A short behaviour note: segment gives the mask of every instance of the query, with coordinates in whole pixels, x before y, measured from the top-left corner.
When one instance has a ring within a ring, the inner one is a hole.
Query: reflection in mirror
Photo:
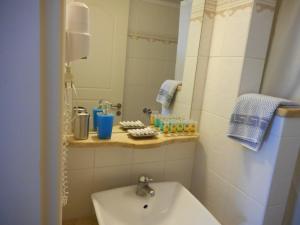
[[[73,97],[73,105],[85,106],[92,116],[92,109],[97,106],[100,99],[108,100],[113,104],[121,104],[121,109],[115,108],[115,112],[121,111],[121,115],[115,117],[115,124],[121,120],[146,120],[146,116],[143,112],[144,107],[156,111],[161,111],[161,104],[156,102],[156,97],[162,83],[166,80],[182,80],[182,90],[178,91],[173,108],[175,113],[182,114],[179,109],[181,95],[185,95],[185,104],[191,104],[192,95],[189,99],[189,92],[193,92],[193,80],[195,71],[187,70],[187,65],[191,66],[192,58],[197,52],[197,46],[188,45],[190,41],[196,38],[200,38],[201,24],[196,26],[192,25],[193,21],[192,14],[196,12],[199,14],[206,0],[130,0],[112,0],[108,1],[100,0],[79,0],[89,6],[90,16],[90,54],[87,60],[82,60],[72,63],[72,69],[75,76],[75,83],[78,94]]]

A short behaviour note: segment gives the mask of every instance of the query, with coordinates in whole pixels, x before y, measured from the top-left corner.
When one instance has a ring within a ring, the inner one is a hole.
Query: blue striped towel
[[[163,82],[161,86],[158,94],[156,100],[157,102],[162,104],[163,107],[168,108],[170,105],[175,95],[178,85],[179,85],[183,82],[180,81],[172,80],[167,80]]]
[[[276,110],[279,106],[299,106],[298,104],[288,100],[259,94],[244,94],[246,95],[241,95],[238,99],[232,114],[231,117],[229,129],[227,136],[239,142],[244,146],[254,151],[258,151],[262,144],[264,136],[267,130],[271,123],[274,114]]]

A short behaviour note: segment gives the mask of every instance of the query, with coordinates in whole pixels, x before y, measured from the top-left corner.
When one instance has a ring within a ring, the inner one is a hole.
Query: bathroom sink
[[[151,183],[150,185],[155,191],[155,197],[142,197],[136,195],[136,185],[118,188],[99,192],[92,194],[92,199],[99,225],[221,225],[199,201],[182,185],[176,182],[162,182],[158,183]]]

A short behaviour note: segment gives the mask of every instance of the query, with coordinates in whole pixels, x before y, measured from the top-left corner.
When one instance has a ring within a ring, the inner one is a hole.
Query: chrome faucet
[[[155,191],[149,185],[149,183],[153,181],[153,179],[148,177],[144,175],[139,177],[137,187],[136,193],[138,196],[142,196],[145,197],[149,195],[151,197],[153,197],[155,195]]]

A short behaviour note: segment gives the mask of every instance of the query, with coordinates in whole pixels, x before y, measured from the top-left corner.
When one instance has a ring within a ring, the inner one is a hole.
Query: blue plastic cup
[[[97,113],[99,113],[103,112],[103,110],[98,108],[93,108],[93,130],[96,131],[97,131],[97,125],[98,127],[97,122]]]
[[[112,114],[109,114],[105,115],[101,113],[97,113],[97,128],[98,138],[101,139],[110,139],[112,134],[113,123],[114,117]]]

